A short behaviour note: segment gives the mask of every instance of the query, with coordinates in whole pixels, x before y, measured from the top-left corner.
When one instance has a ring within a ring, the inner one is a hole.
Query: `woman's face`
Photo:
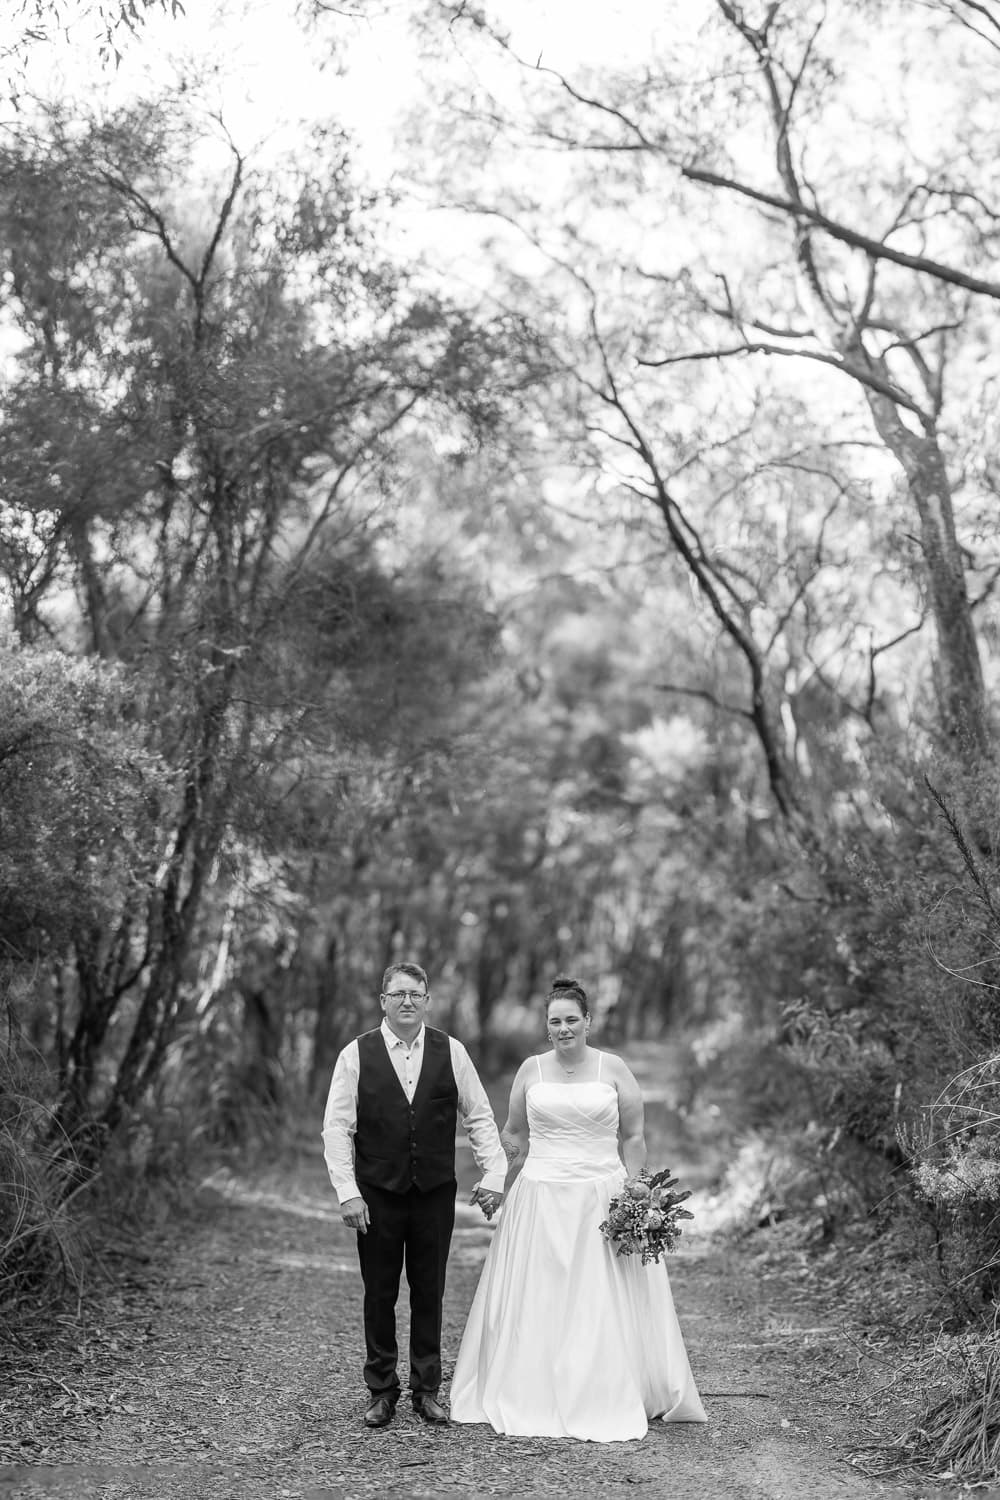
[[[585,1041],[588,1023],[578,1003],[558,1000],[553,1000],[549,1005],[547,1013],[547,1025],[550,1038],[556,1048],[572,1050],[576,1046]]]

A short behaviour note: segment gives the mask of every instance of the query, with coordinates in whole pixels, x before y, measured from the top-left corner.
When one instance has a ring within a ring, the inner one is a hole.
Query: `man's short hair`
[[[422,983],[429,994],[429,984],[427,975],[423,968],[413,962],[400,962],[391,965],[386,968],[383,975],[381,985],[381,993],[386,993],[388,983],[395,974],[404,974],[414,980]]]

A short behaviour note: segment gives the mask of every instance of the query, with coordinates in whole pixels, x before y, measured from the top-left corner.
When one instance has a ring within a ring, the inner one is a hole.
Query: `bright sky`
[[[135,37],[120,33],[121,62],[117,69],[99,60],[93,20],[78,23],[66,38],[30,49],[28,82],[41,92],[97,95],[107,107],[158,90],[180,73],[196,67],[202,79],[201,91],[208,107],[219,110],[242,151],[278,142],[304,119],[323,118],[333,112],[366,119],[366,131],[376,136],[387,127],[389,111],[384,104],[397,90],[364,89],[363,74],[376,66],[369,58],[355,80],[340,79],[327,63],[326,50],[320,38],[308,36],[296,21],[294,0],[186,0],[186,14],[173,19],[153,10]],[[398,76],[399,64],[394,59],[390,68]]]
[[[210,85],[234,135],[261,141],[271,138],[276,126],[338,113],[358,128],[367,149],[376,155],[388,149],[392,124],[399,110],[419,99],[415,49],[407,26],[416,6],[409,0],[389,0],[381,16],[373,6],[361,17],[330,13],[319,32],[309,32],[297,21],[295,0],[186,0],[186,15],[173,18],[152,11],[136,37],[121,33],[122,60],[119,68],[99,65],[94,18],[76,23],[66,39],[31,48],[29,80],[43,90],[99,92],[109,103],[141,94],[170,76],[172,61],[196,60],[211,79]],[[652,0],[626,0],[605,4],[576,0],[500,0],[497,7],[519,46],[531,55],[559,56],[563,62],[628,53],[627,41],[646,35],[660,7]],[[349,48],[349,73],[339,77],[329,63],[329,41],[339,39]],[[0,17],[0,46],[22,30],[20,22]]]
[[[195,61],[203,72],[208,103],[220,110],[240,149],[248,153],[286,148],[303,121],[336,115],[354,130],[367,168],[384,172],[391,158],[393,128],[401,111],[419,101],[421,88],[415,46],[409,28],[419,0],[391,0],[365,6],[363,15],[351,18],[349,0],[325,18],[321,30],[310,32],[296,19],[296,0],[185,0],[187,14],[174,18],[152,11],[135,38],[121,32],[122,61],[118,69],[99,63],[95,20],[77,22],[66,41],[31,48],[29,81],[42,92],[97,93],[109,104],[147,93],[170,77],[174,67]],[[493,7],[521,54],[565,67],[588,62],[625,62],[648,54],[650,34],[661,21],[662,0],[495,0]],[[330,61],[330,44],[337,39],[345,46],[348,71],[340,77]],[[704,7],[685,3],[680,12],[688,21],[672,19],[671,32],[688,29]],[[22,29],[17,21],[0,17],[0,45]]]

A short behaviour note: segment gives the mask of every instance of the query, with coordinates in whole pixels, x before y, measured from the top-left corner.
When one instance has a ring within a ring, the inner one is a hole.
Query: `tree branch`
[[[653,685],[659,691],[691,697],[705,701],[721,712],[753,722],[754,717],[751,711],[742,707],[725,703],[708,690],[666,682],[660,682]]]
[[[688,163],[680,167],[681,176],[688,180],[727,190],[775,209],[793,219],[804,219],[836,240],[863,251],[874,258],[890,262],[976,294],[1000,301],[1000,283],[973,276],[928,257],[908,254],[838,222],[801,201],[792,200]]]
[[[873,373],[834,355],[815,350],[789,349],[763,342],[754,343],[748,342],[734,346],[698,351],[655,359],[638,358],[637,362],[644,367],[655,368],[684,363],[725,358],[746,354],[760,354],[809,359],[830,366],[912,412],[926,429],[932,425],[932,418],[914,401],[893,384],[882,380]]]

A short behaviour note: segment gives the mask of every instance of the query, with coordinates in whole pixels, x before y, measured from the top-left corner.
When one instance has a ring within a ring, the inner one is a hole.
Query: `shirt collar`
[[[384,1018],[381,1024],[381,1030],[386,1046],[391,1050],[397,1047],[401,1047],[411,1050],[422,1046],[426,1027],[422,1022],[420,1028],[413,1041],[408,1048],[407,1043],[392,1030]]]

